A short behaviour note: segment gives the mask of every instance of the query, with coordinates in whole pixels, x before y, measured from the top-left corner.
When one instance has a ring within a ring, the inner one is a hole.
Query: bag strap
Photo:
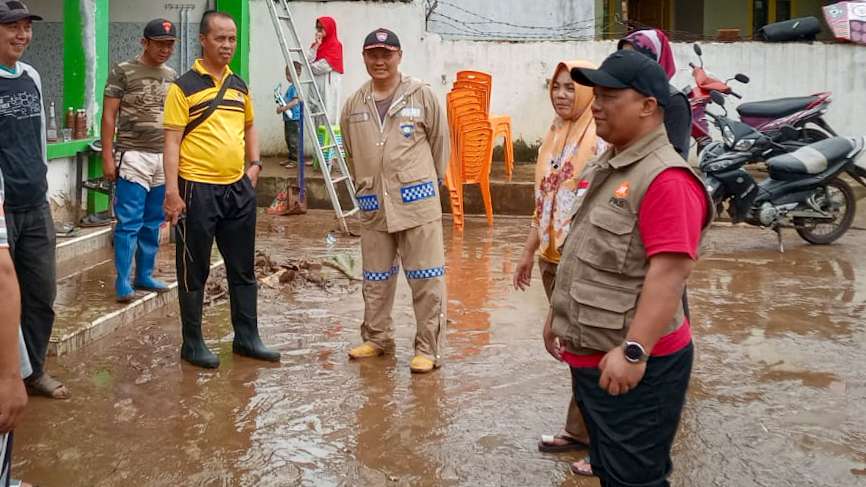
[[[196,118],[186,125],[181,141],[191,132],[199,126],[209,117],[215,112],[219,105],[223,100],[230,81],[234,75],[232,74],[227,77],[223,82],[215,98],[210,103],[206,109]]]

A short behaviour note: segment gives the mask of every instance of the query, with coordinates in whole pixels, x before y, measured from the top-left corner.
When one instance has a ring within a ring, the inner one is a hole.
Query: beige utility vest
[[[638,213],[643,196],[654,179],[663,171],[670,168],[688,169],[705,189],[699,177],[670,144],[664,127],[660,127],[625,150],[614,156],[612,148],[589,164],[583,174],[581,186],[574,208],[572,226],[562,248],[562,257],[557,271],[555,289],[552,297],[553,333],[564,340],[570,352],[580,354],[606,352],[621,344],[626,338],[649,267],[649,263],[638,226]],[[666,334],[674,331],[685,319],[681,301],[674,316],[666,327]],[[713,205],[704,188],[708,204],[707,228],[713,217]]]

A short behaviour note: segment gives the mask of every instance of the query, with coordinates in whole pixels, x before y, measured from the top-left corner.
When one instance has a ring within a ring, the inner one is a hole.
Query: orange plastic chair
[[[460,117],[470,115],[479,115],[486,119],[486,115],[482,110],[482,101],[477,92],[469,90],[456,90],[447,94],[447,113],[450,131],[451,149],[451,160],[455,161],[459,145],[458,133],[458,128],[461,122]]]
[[[449,197],[455,226],[462,227],[463,221],[462,191],[458,192],[458,188],[462,188],[460,177],[461,168],[458,155],[461,147],[460,130],[463,125],[470,122],[486,121],[488,116],[482,111],[481,100],[475,91],[453,91],[447,94],[447,113],[449,124],[449,136],[451,144],[451,149],[446,176],[446,185],[449,190]]]
[[[490,85],[489,85],[475,81],[465,80],[456,80],[453,84],[453,88],[455,91],[460,90],[470,90],[479,92],[483,98],[483,109],[485,113],[489,114],[490,96]]]
[[[463,213],[463,186],[469,184],[479,184],[487,218],[489,224],[493,225],[493,209],[490,191],[490,172],[492,160],[493,132],[490,122],[485,120],[463,124],[460,128],[458,153],[459,169],[456,175],[456,182],[457,200],[459,204],[459,215],[455,215],[455,223],[460,227],[464,226]]]
[[[507,180],[511,180],[513,172],[514,160],[511,117],[507,115],[490,115],[489,108],[492,89],[492,77],[490,74],[478,71],[465,70],[457,72],[454,84],[455,88],[459,87],[473,89],[478,89],[486,91],[485,111],[489,116],[494,133],[494,140],[501,136],[504,138],[503,144],[505,152],[505,170]]]

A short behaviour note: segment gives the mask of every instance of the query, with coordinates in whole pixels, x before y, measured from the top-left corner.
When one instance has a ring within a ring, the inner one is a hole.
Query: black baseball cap
[[[152,40],[176,40],[177,36],[175,26],[170,20],[160,18],[149,21],[145,27],[143,35],[146,38]]]
[[[648,97],[654,97],[660,106],[664,107],[669,103],[670,93],[669,83],[666,74],[659,64],[645,55],[633,50],[620,50],[608,56],[598,69],[580,68],[573,68],[570,75],[574,81],[585,86],[599,86],[614,89],[633,89]]]
[[[363,46],[363,50],[378,48],[384,48],[393,51],[398,51],[402,48],[399,39],[395,33],[390,30],[381,28],[375,30],[366,36]]]
[[[43,20],[42,17],[31,14],[27,6],[19,0],[0,0],[0,24],[10,24],[23,19],[28,19],[38,21]]]

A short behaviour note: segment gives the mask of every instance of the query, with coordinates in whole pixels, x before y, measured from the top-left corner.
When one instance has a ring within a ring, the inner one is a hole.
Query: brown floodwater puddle
[[[363,309],[359,283],[344,280],[332,287],[262,288],[259,305],[260,325],[265,341],[284,352],[281,364],[268,366],[232,355],[227,302],[208,308],[205,333],[223,363],[218,370],[206,371],[182,364],[178,358],[179,328],[176,308],[170,307],[73,354],[49,361],[51,370],[67,383],[75,397],[66,403],[33,398],[16,440],[14,475],[43,486],[166,486],[406,485],[455,486],[541,485],[594,486],[596,481],[570,475],[567,464],[582,454],[544,455],[535,449],[539,435],[560,430],[570,392],[568,370],[546,355],[539,335],[547,304],[535,269],[533,286],[525,293],[511,289],[511,274],[529,227],[529,220],[498,218],[492,230],[478,220],[469,221],[462,236],[446,230],[450,321],[445,366],[433,374],[413,377],[408,371],[413,333],[410,294],[401,277],[395,309],[397,354],[361,362],[348,361],[346,350],[356,342]],[[697,353],[688,402],[674,450],[673,486],[861,485],[866,467],[866,371],[861,350],[866,342],[866,264],[860,257],[866,233],[853,232],[830,248],[801,245],[791,236],[786,254],[777,254],[773,234],[750,229],[716,227],[707,239],[708,251],[689,284]],[[324,236],[334,223],[331,213],[316,212],[301,218],[260,219],[257,246],[275,258],[318,259],[345,253],[359,260],[358,239],[340,237],[329,247]]]

